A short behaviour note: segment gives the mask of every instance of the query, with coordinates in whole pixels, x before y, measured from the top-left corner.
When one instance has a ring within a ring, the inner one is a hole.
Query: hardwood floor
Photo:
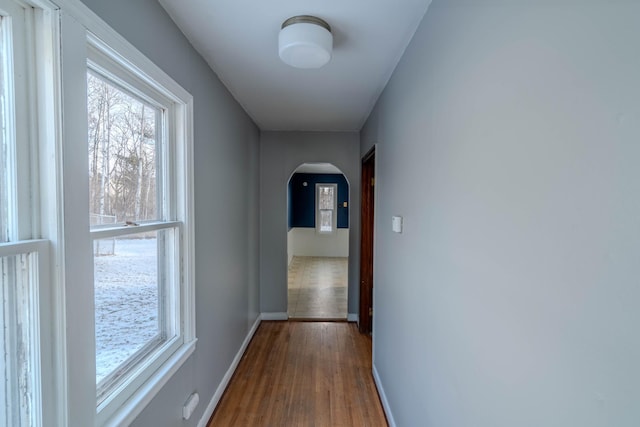
[[[288,273],[288,313],[290,318],[305,319],[347,319],[347,286],[348,258],[334,257],[308,257],[294,256],[289,266]]]
[[[229,426],[317,427],[388,426],[371,375],[371,338],[358,332],[355,324],[343,322],[290,322],[262,322],[246,352],[209,423],[208,427]]]

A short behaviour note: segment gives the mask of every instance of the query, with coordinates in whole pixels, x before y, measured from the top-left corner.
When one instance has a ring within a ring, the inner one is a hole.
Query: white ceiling
[[[159,0],[161,4],[251,117],[262,130],[290,130],[357,131],[361,128],[430,4],[432,0],[273,0],[269,1],[249,0]],[[281,62],[278,56],[278,34],[283,21],[293,15],[310,14],[324,19],[331,25],[334,37],[334,50],[332,59],[325,67],[315,70],[303,70],[290,67]]]

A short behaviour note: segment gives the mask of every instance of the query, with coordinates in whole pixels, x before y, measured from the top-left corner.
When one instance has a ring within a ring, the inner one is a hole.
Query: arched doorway
[[[331,163],[304,163],[297,168],[291,176],[288,183],[288,220],[287,243],[288,265],[288,317],[296,319],[347,319],[349,235],[349,184],[344,174]]]

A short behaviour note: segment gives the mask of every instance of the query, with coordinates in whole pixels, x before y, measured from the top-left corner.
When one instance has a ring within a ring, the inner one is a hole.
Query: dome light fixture
[[[279,35],[279,55],[282,61],[293,67],[304,69],[320,68],[331,60],[333,42],[331,28],[327,22],[317,17],[308,15],[300,15],[289,18],[283,22]]]

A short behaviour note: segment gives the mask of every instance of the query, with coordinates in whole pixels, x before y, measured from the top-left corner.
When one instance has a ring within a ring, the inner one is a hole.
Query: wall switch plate
[[[398,233],[402,233],[403,225],[403,218],[400,216],[393,216],[392,219],[392,231]]]

